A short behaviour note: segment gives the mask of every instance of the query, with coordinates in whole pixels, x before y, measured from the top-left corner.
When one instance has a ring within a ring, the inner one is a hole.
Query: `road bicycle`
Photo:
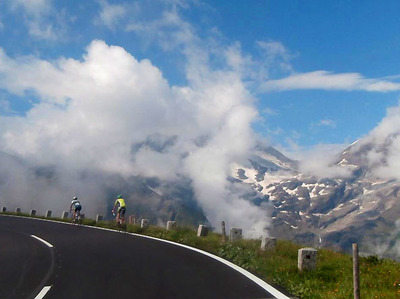
[[[79,210],[78,210],[74,212],[72,211],[71,210],[72,216],[72,223],[77,224],[82,224],[82,219],[81,214]]]
[[[122,217],[120,216],[117,222],[117,225],[118,229],[123,230],[125,231],[127,227],[127,225],[126,225],[124,217]],[[116,215],[113,211],[113,216],[117,216]]]

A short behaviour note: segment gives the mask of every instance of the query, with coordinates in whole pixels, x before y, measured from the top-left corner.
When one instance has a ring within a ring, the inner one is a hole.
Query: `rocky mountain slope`
[[[367,142],[360,143],[356,142],[339,155],[334,166],[347,169],[350,175],[339,178],[330,178],[316,177],[303,174],[298,170],[297,163],[287,158],[272,148],[267,148],[258,152],[256,157],[251,159],[251,167],[238,167],[233,171],[233,175],[244,183],[249,184],[265,196],[272,206],[272,224],[270,230],[270,235],[292,240],[304,244],[312,246],[326,246],[333,247],[339,250],[350,251],[353,242],[357,242],[365,253],[396,257],[400,256],[397,248],[398,230],[396,226],[396,222],[400,214],[399,194],[400,184],[397,180],[383,180],[373,175],[372,169],[386,163],[384,157],[373,166],[367,158],[372,153],[385,153],[385,146],[377,146]]]

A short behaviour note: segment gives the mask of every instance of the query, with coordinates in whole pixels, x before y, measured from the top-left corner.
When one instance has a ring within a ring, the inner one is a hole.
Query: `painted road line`
[[[51,288],[51,286],[45,286],[41,291],[34,299],[40,299],[44,298],[44,297]]]
[[[54,246],[48,242],[34,235],[32,235],[30,236],[40,241],[46,245],[47,246],[51,248],[55,247]]]
[[[168,240],[160,239],[154,237],[132,233],[126,233],[136,236],[146,238],[163,242],[171,244],[175,246],[182,247],[186,249],[194,251],[207,256],[224,264],[237,271],[252,281],[271,294],[277,299],[291,299],[294,297],[289,297],[267,283],[261,279],[244,269],[220,257],[210,253],[197,248],[192,247],[184,244],[178,243],[173,242]]]

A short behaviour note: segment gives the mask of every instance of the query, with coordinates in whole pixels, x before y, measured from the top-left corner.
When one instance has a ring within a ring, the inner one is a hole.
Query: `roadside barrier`
[[[317,250],[313,248],[302,248],[298,250],[298,269],[301,271],[310,271],[315,270],[317,262]]]
[[[141,228],[147,228],[149,225],[149,220],[147,219],[142,219],[141,222]]]
[[[273,237],[262,237],[261,241],[261,245],[260,249],[263,251],[274,251],[276,248],[277,243],[277,239]]]
[[[176,229],[177,225],[176,221],[168,221],[167,224],[167,230],[171,230]]]
[[[242,239],[242,229],[238,228],[231,228],[230,230],[230,234],[229,239],[231,242],[234,241],[241,239]]]
[[[200,237],[202,237],[207,236],[208,232],[208,227],[204,225],[199,225],[197,232],[197,236]]]

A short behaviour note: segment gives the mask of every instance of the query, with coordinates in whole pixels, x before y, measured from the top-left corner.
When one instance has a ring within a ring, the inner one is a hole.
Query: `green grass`
[[[221,234],[210,233],[205,237],[197,237],[195,229],[189,228],[179,228],[168,231],[164,228],[153,226],[143,229],[136,225],[127,225],[127,231],[168,240],[198,248],[221,257],[238,265],[261,278],[271,284],[280,285],[299,298],[320,298],[324,299],[353,298],[353,275],[352,256],[327,249],[318,249],[317,266],[315,271],[298,272],[297,265],[298,250],[303,246],[286,241],[278,240],[276,250],[268,252],[260,250],[261,240],[242,240],[235,242],[223,242]],[[400,298],[400,263],[389,259],[380,259],[375,256],[360,257],[360,280],[361,298]],[[115,222],[105,221],[97,223],[93,220],[85,218],[82,224],[117,229]],[[56,218],[50,218],[54,220],[61,220]],[[19,215],[30,216],[25,214]]]

